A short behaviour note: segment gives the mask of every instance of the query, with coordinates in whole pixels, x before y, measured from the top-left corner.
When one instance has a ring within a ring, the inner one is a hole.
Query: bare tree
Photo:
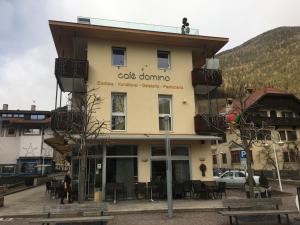
[[[71,109],[68,109],[67,115],[61,123],[64,123],[66,128],[62,131],[60,130],[59,132],[68,142],[74,144],[79,150],[80,161],[79,174],[78,201],[82,204],[85,199],[85,193],[86,171],[87,158],[88,148],[88,143],[97,143],[99,136],[103,135],[104,131],[108,131],[108,122],[99,119],[96,113],[99,112],[100,106],[102,102],[101,98],[95,94],[95,89],[93,89],[84,94],[72,96],[72,100]]]
[[[259,106],[255,104],[247,104],[246,97],[247,99],[247,81],[244,77],[236,76],[232,76],[230,81],[235,84],[230,91],[232,96],[235,100],[232,105],[232,108],[227,113],[236,115],[235,121],[228,121],[229,125],[230,132],[234,133],[236,137],[232,142],[237,146],[246,151],[246,161],[248,177],[250,198],[254,198],[254,192],[253,188],[254,186],[253,171],[251,161],[251,149],[257,141],[257,135],[262,134],[266,129],[263,124],[260,126],[256,126],[251,120],[249,111],[250,112]],[[225,131],[220,130],[221,133]]]

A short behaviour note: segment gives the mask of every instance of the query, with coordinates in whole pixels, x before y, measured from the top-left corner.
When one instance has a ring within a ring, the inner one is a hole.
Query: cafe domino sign
[[[129,80],[137,80],[135,79],[141,80],[158,81],[170,81],[170,77],[169,76],[159,75],[151,75],[143,73],[137,75],[133,72],[128,72],[130,73],[120,73],[116,76],[120,79]]]

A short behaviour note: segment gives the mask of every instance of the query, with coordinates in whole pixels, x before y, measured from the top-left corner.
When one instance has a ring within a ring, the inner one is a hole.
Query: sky
[[[191,28],[198,28],[201,35],[228,37],[230,42],[221,50],[229,49],[237,46],[261,33],[280,26],[300,26],[300,0],[187,0],[183,1],[169,0],[111,0],[107,1],[101,0],[0,0],[0,110],[3,104],[8,104],[10,109],[28,110],[32,104],[36,105],[38,110],[50,110],[54,108],[55,100],[56,80],[54,74],[54,61],[57,56],[47,20],[58,20],[76,22],[78,16],[145,23],[180,27],[182,18],[187,17]],[[63,102],[67,99],[63,95]]]

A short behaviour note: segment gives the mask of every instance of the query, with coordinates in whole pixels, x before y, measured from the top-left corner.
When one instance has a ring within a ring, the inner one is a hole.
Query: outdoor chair
[[[148,183],[148,187],[150,188],[150,199],[157,198],[158,200],[161,196],[161,187],[160,183],[151,181],[151,182]]]
[[[187,197],[191,198],[193,194],[193,185],[191,180],[187,180],[185,181],[184,181],[183,185],[184,193],[184,197],[187,198]]]
[[[175,182],[173,185],[173,194],[174,198],[183,198],[185,194],[184,191],[184,184],[182,183]]]
[[[207,188],[205,184],[201,182],[199,182],[201,183],[197,182],[193,184],[194,196],[194,197],[199,198],[205,197],[203,198],[207,199],[209,198],[209,194]]]
[[[115,183],[107,183],[105,187],[106,198],[104,199],[109,200],[109,199],[112,200],[114,199],[114,197]]]
[[[135,184],[135,188],[136,198],[138,199],[142,198],[146,198],[146,183],[142,182],[139,182]]]
[[[219,182],[218,185],[217,192],[216,190],[216,195],[218,198],[222,198],[222,197],[224,193],[225,197],[227,197],[226,192],[226,182]]]

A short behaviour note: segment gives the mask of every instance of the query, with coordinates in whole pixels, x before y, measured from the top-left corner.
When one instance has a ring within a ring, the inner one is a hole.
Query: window
[[[7,113],[1,115],[3,116],[1,117],[6,118],[11,118],[12,116],[12,114],[5,114]]]
[[[126,48],[122,47],[112,47],[112,65],[117,66],[125,66],[126,64]]]
[[[267,117],[268,116],[268,112],[266,111],[259,111],[258,113],[260,117]]]
[[[188,148],[183,146],[183,147],[176,146],[175,148],[174,145],[171,149],[171,155],[174,156],[189,156],[189,152]],[[154,156],[166,156],[165,146],[153,146],[151,150],[151,155]]]
[[[217,156],[215,155],[213,155],[213,164],[217,164]]]
[[[280,130],[282,131],[278,131],[280,135],[280,139],[283,141],[286,141],[286,134],[284,130]]]
[[[276,111],[272,110],[270,112],[270,117],[272,118],[276,118],[277,116],[277,115]]]
[[[287,137],[288,141],[296,141],[297,139],[297,134],[295,130],[289,130],[291,131],[287,131]]]
[[[221,156],[222,154],[222,162],[223,164],[227,164],[227,157],[226,153],[222,153]]]
[[[230,171],[225,173],[224,174],[222,177],[233,177],[233,172]]]
[[[289,162],[289,153],[287,152],[283,152],[283,158],[284,162]]]
[[[171,96],[165,96],[161,95],[158,97],[159,103],[159,130],[162,131],[168,130],[172,130],[172,123],[171,106]],[[166,115],[168,118],[167,123],[165,120]]]
[[[41,129],[39,128],[26,128],[23,130],[23,134],[26,135],[40,135],[41,131]]]
[[[257,140],[271,140],[271,131],[269,130],[261,130],[257,132]]]
[[[292,118],[293,116],[293,112],[290,112],[284,111],[280,114],[282,114],[282,117],[288,118]]]
[[[234,163],[240,163],[240,151],[238,150],[236,151],[231,151],[231,162]]]
[[[12,174],[15,173],[15,167],[13,166],[3,166],[2,169],[2,173],[8,173]]]
[[[235,175],[237,176],[235,177],[245,177],[245,174],[241,172],[237,172]]]
[[[168,51],[157,51],[157,65],[159,69],[169,69],[170,67],[170,52]]]
[[[12,127],[9,127],[7,130],[7,136],[16,136],[16,129]]]
[[[32,119],[30,120],[44,120],[45,119],[45,115],[42,115],[32,114],[30,118]]]
[[[296,152],[294,150],[290,150],[289,152],[290,162],[296,162]]]
[[[126,128],[126,94],[120,93],[113,93],[112,96],[112,116],[111,129],[114,130],[125,130]]]

